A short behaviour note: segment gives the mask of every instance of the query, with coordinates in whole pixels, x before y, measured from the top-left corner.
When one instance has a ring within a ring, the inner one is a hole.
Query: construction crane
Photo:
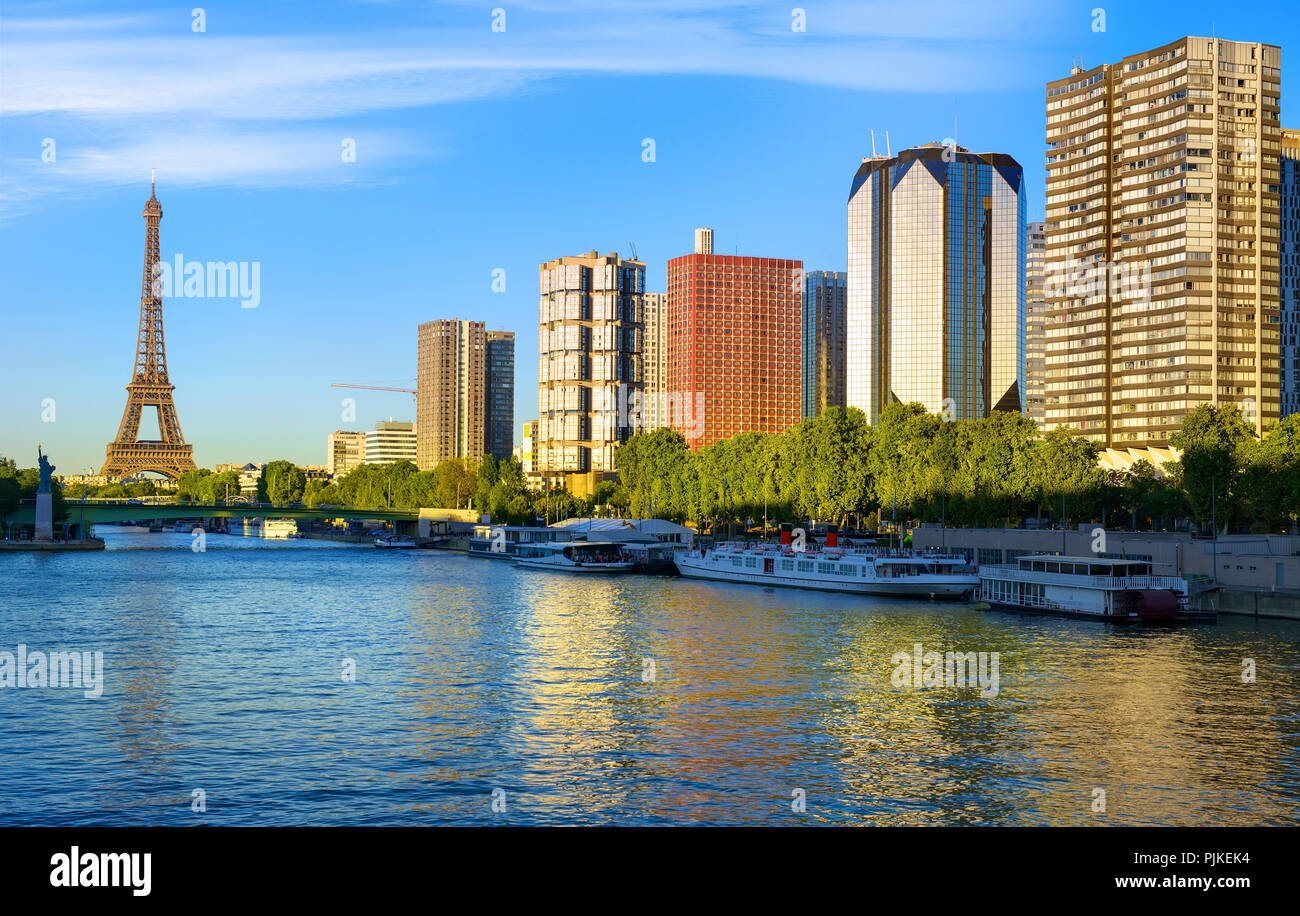
[[[385,391],[407,393],[415,397],[418,391],[412,389],[354,384],[340,383],[331,383],[331,387]]]

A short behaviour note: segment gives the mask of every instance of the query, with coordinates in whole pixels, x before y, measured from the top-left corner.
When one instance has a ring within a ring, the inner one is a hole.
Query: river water
[[[389,551],[323,541],[280,541],[209,534],[205,552],[192,552],[190,535],[106,528],[103,553],[0,555],[0,650],[103,652],[102,696],[68,688],[0,688],[0,824],[84,825],[439,824],[1239,825],[1300,823],[1300,625],[1225,616],[1219,624],[1172,630],[1114,629],[1095,623],[982,612],[961,604],[848,597],[658,577],[584,578],[438,551]],[[895,653],[912,654],[929,651],[998,653],[998,689],[900,683]]]

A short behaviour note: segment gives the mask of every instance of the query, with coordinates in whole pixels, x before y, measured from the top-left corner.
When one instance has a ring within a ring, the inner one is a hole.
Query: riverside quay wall
[[[913,529],[913,546],[917,549],[941,549],[963,555],[975,565],[1013,563],[1020,556],[1039,553],[1083,556],[1104,555],[1152,562],[1154,574],[1208,580],[1220,587],[1217,591],[1194,593],[1193,604],[1227,613],[1300,619],[1300,535],[1226,535],[1217,539],[1194,537],[1189,532],[1139,532],[1112,530],[1084,523],[1076,529],[943,528],[936,524],[926,524]]]

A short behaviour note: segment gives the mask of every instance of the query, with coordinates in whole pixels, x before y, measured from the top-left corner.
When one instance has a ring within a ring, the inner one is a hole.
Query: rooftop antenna
[[[889,134],[887,130],[886,133],[887,157],[892,158],[892,153],[890,147]]]
[[[874,128],[869,132],[871,133],[872,155],[873,159],[877,157],[874,134]]]
[[[631,261],[638,261],[637,250],[634,242],[629,242],[630,247],[631,251]]]

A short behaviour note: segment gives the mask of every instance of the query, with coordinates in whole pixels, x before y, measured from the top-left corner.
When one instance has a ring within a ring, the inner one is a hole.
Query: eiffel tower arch
[[[137,352],[132,380],[126,387],[128,398],[116,438],[106,446],[106,460],[99,474],[113,480],[147,471],[159,473],[173,480],[186,471],[197,469],[192,457],[192,446],[185,443],[177,416],[166,365],[161,290],[156,281],[160,262],[159,225],[163,212],[151,180],[151,194],[144,207],[146,232]],[[143,410],[149,407],[156,408],[160,440],[138,440],[139,427]]]

